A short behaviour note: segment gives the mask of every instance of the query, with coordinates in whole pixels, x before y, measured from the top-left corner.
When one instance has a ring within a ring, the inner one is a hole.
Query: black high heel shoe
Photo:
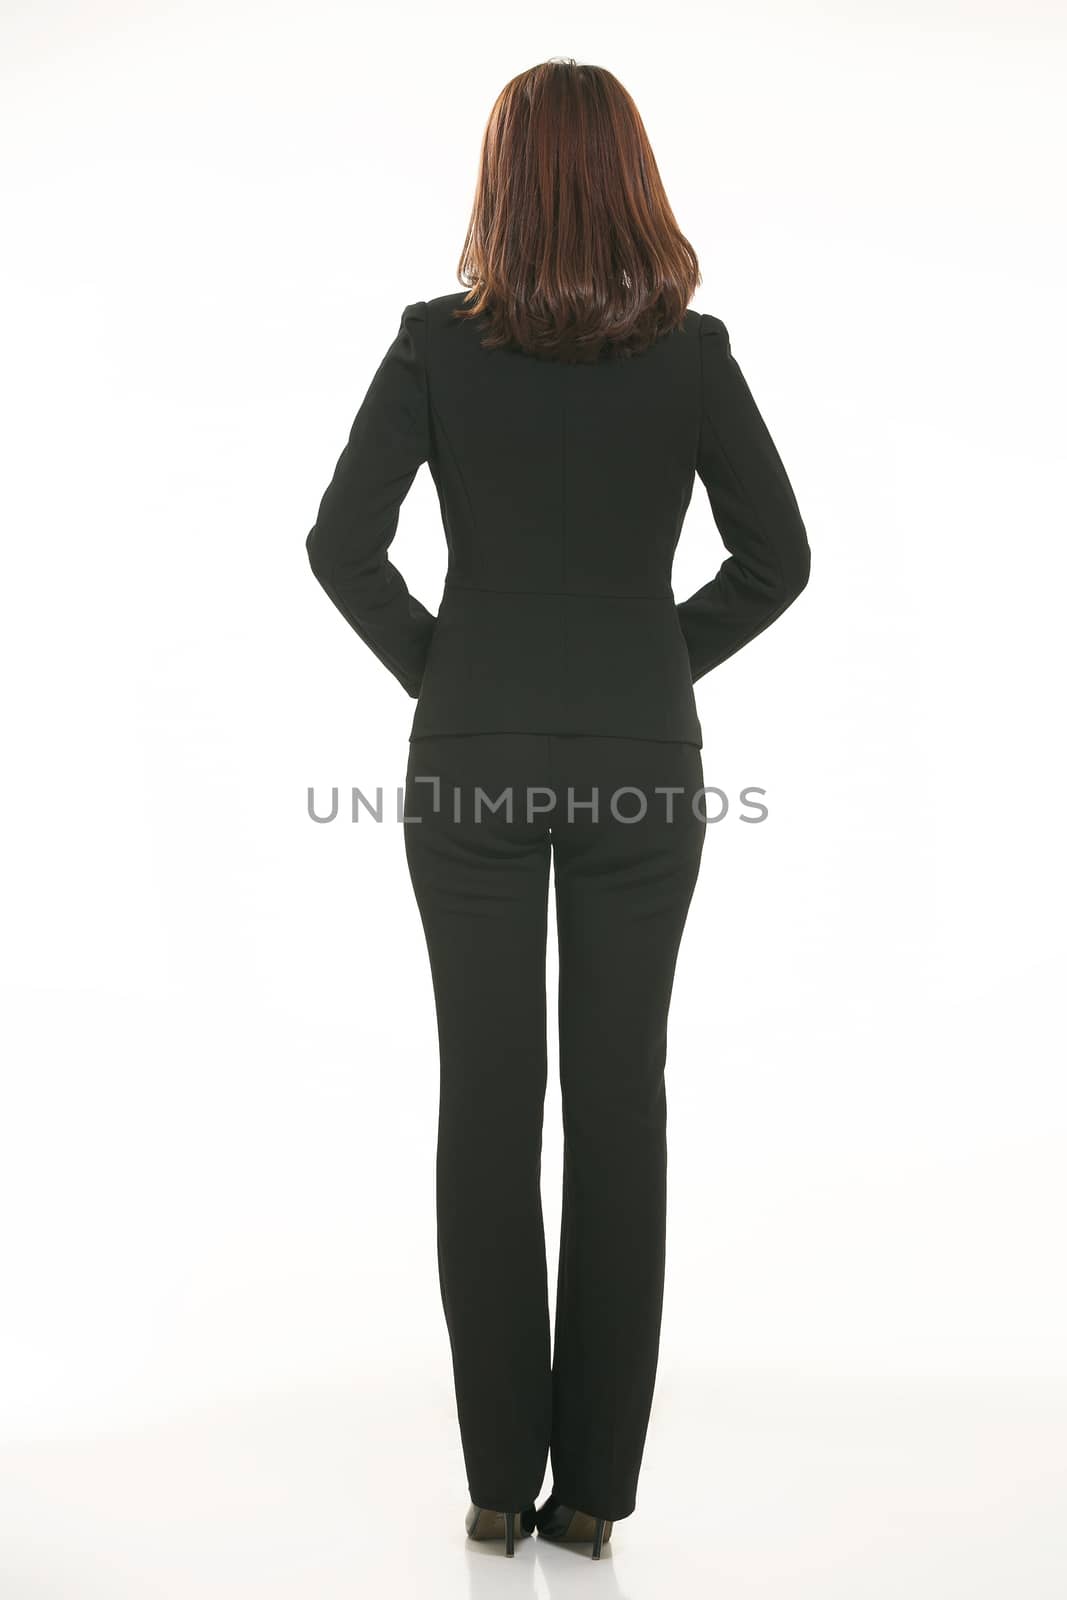
[[[610,1539],[614,1523],[609,1519],[593,1516],[559,1502],[553,1493],[536,1512],[536,1525],[539,1536],[559,1542],[592,1542],[592,1559],[600,1559],[603,1545]]]
[[[498,1511],[488,1510],[471,1503],[465,1519],[466,1535],[473,1540],[505,1539],[505,1556],[513,1557],[515,1553],[515,1539],[532,1533],[535,1526],[535,1510],[532,1505],[520,1511]]]

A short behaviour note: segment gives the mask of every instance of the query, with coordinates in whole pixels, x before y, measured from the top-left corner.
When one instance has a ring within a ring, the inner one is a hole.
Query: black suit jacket
[[[313,571],[344,617],[417,702],[409,736],[500,731],[604,734],[703,743],[692,684],[773,622],[803,589],[809,574],[808,540],[790,481],[717,317],[689,310],[685,322],[638,356],[575,366],[479,345],[482,323],[450,319],[463,291],[405,306],[399,329],[371,381],[306,542]],[[447,576],[436,617],[413,595],[388,555],[403,500],[421,463],[427,462],[437,489],[448,550]],[[670,584],[674,552],[697,474],[729,555],[712,581],[678,604]]]

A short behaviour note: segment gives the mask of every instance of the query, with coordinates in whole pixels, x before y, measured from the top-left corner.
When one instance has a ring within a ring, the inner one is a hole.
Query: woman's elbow
[[[320,583],[326,583],[332,566],[331,542],[321,524],[317,523],[307,535],[305,543],[308,558],[313,574]]]
[[[780,554],[779,597],[784,606],[791,604],[807,586],[810,574],[810,549],[805,533],[801,531]]]

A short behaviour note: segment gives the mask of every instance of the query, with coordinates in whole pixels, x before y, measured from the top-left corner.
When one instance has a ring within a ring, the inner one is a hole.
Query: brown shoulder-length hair
[[[494,103],[483,137],[473,209],[458,266],[458,277],[470,289],[455,317],[486,319],[485,347],[517,349],[533,355],[568,362],[595,361],[609,354],[634,355],[681,322],[701,276],[695,252],[674,219],[639,111],[628,92],[607,69],[555,57],[508,81]]]

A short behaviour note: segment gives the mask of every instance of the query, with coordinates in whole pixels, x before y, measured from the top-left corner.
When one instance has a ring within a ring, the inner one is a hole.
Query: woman
[[[592,1541],[593,1556],[634,1506],[657,1365],[664,1274],[666,1026],[676,959],[702,852],[702,734],[692,685],[780,616],[807,583],[810,551],[795,496],[718,317],[686,309],[700,278],[695,254],[674,220],[637,107],[607,70],[554,59],[514,78],[499,96],[486,127],[473,213],[458,271],[468,290],[412,303],[370,384],[307,541],[312,570],[346,619],[413,698],[404,820],[406,856],[427,942],[441,1046],[436,1208],[440,1278],[470,1498],[467,1534],[515,1541],[516,1532]],[[554,867],[559,966],[558,1018],[566,1165],[552,1355],[539,1166],[547,1066],[545,973],[550,865]],[[436,618],[413,596],[388,556],[402,500],[423,461],[436,483],[448,547],[447,578]],[[714,579],[679,604],[671,588],[672,557],[697,474],[729,554]],[[553,1492],[534,1508],[549,1457]]]

